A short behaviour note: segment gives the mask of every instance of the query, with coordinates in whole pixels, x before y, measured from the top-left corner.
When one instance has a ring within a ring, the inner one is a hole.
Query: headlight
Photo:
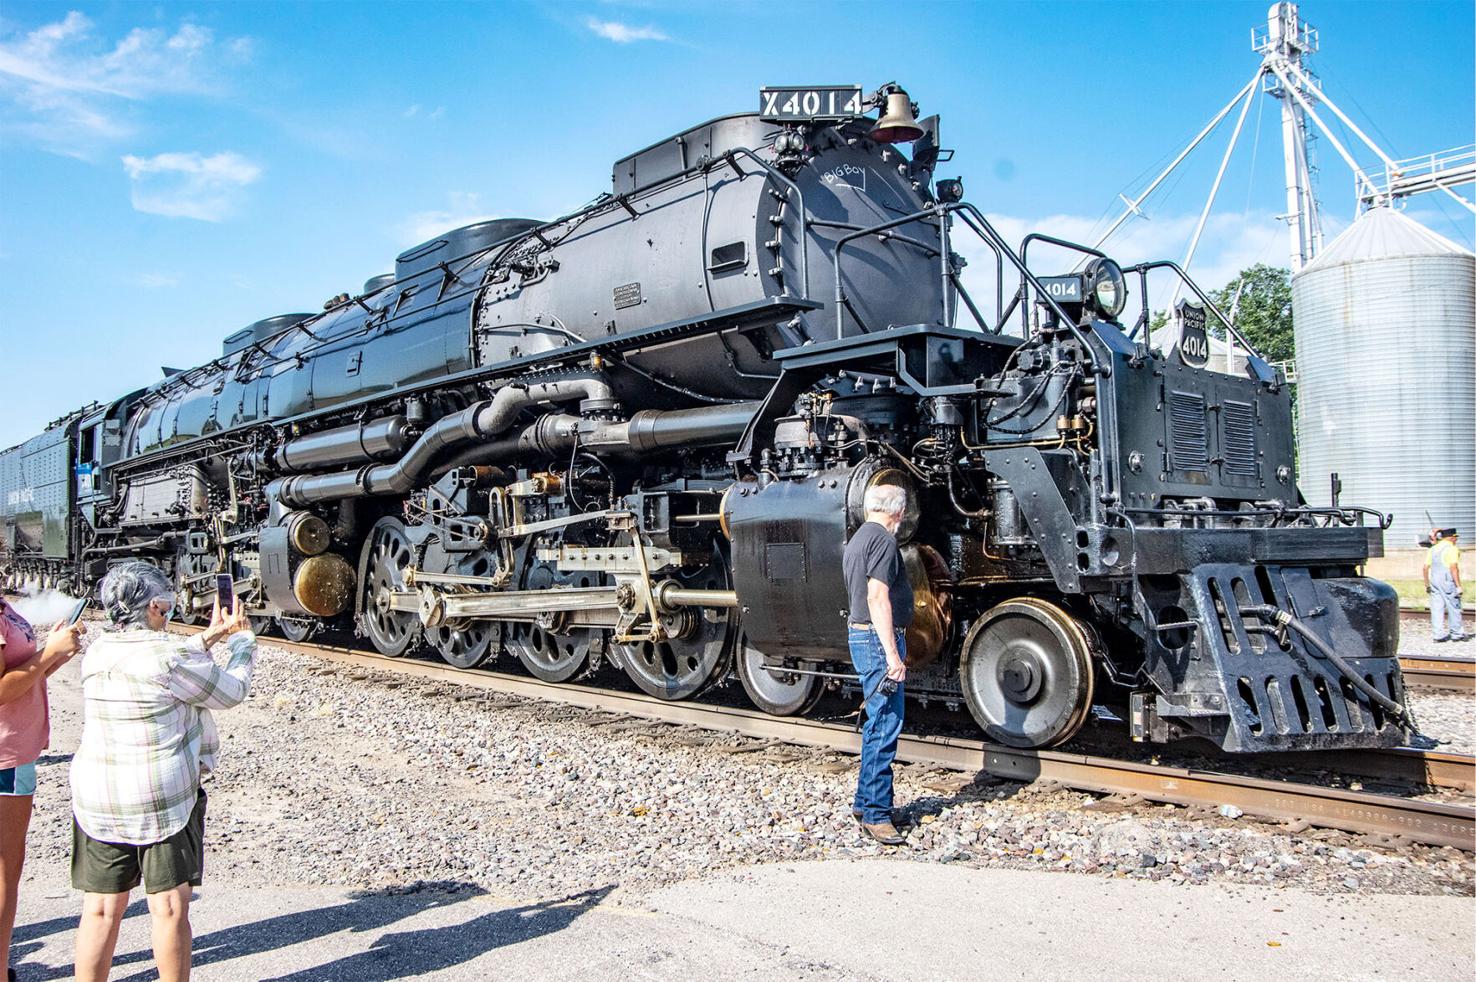
[[[1093,305],[1102,316],[1109,320],[1115,320],[1125,307],[1127,298],[1127,290],[1125,277],[1120,267],[1110,259],[1096,258],[1087,266],[1086,273],[1089,296]]]

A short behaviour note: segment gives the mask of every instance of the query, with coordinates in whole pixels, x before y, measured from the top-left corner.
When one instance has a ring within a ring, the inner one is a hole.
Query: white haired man
[[[842,565],[849,596],[849,648],[852,662],[860,676],[866,716],[853,814],[870,837],[886,845],[902,845],[905,841],[893,824],[893,762],[904,718],[905,632],[913,617],[913,593],[895,537],[906,510],[906,493],[901,487],[874,484],[864,496],[865,521],[846,545]]]

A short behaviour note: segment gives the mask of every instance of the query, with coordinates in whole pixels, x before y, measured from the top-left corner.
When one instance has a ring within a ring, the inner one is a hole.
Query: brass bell
[[[893,144],[913,141],[922,136],[923,131],[913,114],[910,98],[906,92],[899,89],[886,95],[885,111],[870,132],[871,138],[879,142]]]

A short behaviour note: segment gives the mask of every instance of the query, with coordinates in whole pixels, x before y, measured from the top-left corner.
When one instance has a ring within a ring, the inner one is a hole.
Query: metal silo
[[[1410,549],[1427,529],[1426,511],[1438,525],[1455,525],[1465,531],[1476,526],[1476,256],[1387,206],[1368,210],[1296,275],[1292,286],[1298,392],[1301,485],[1311,504],[1327,505],[1330,495],[1329,474],[1341,475],[1343,503],[1368,505],[1395,514],[1394,524],[1385,539],[1388,551]]]

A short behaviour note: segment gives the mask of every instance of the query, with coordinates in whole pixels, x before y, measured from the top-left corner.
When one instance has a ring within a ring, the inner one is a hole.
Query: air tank
[[[1395,514],[1385,545],[1390,550],[1411,549],[1432,523],[1475,531],[1476,521],[1476,256],[1387,206],[1368,210],[1296,275],[1292,284],[1297,376],[1300,484],[1310,503],[1323,506],[1330,502],[1330,475],[1337,472],[1342,482],[1341,503],[1364,505]]]

